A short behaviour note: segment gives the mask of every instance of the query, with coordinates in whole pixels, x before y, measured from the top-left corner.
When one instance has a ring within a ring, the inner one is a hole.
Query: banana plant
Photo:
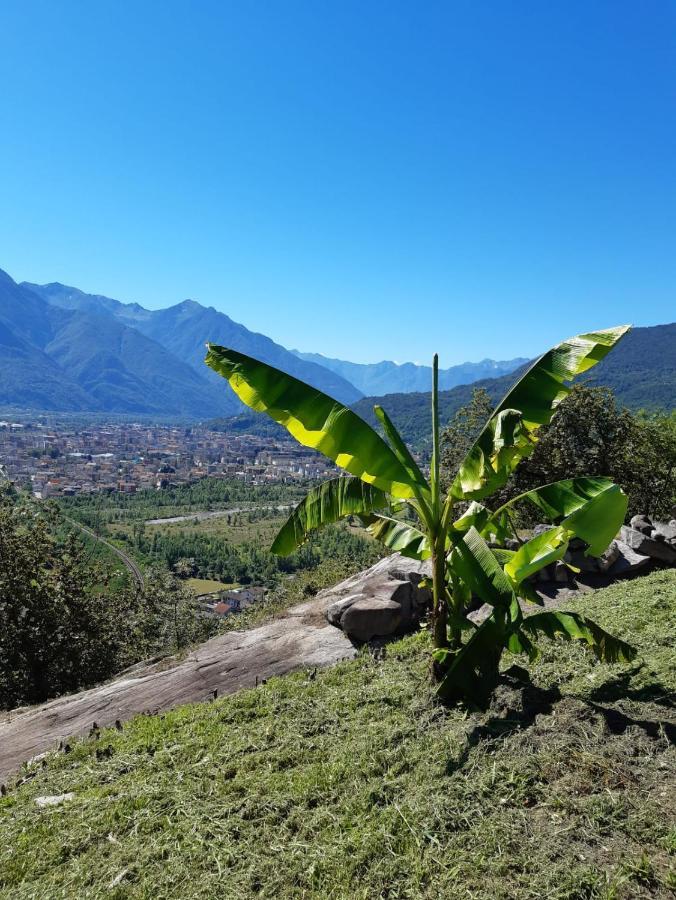
[[[503,652],[536,656],[539,636],[582,641],[601,661],[630,661],[635,650],[582,615],[549,610],[524,616],[521,601],[542,604],[529,579],[543,567],[563,558],[572,537],[583,539],[590,555],[602,555],[624,520],[628,501],[621,489],[605,478],[577,478],[544,485],[492,510],[483,501],[503,487],[519,462],[533,451],[540,427],[548,423],[558,405],[570,391],[570,382],[602,360],[630,328],[622,326],[577,336],[561,343],[537,359],[497,406],[460,466],[445,497],[441,489],[438,396],[438,357],[434,357],[432,371],[432,455],[428,474],[423,472],[382,407],[374,406],[384,437],[343,404],[285,373],[234,350],[208,343],[207,365],[226,379],[241,401],[254,410],[267,413],[303,445],[320,451],[346,473],[311,489],[283,525],[272,546],[273,553],[287,556],[303,543],[314,530],[349,516],[358,516],[373,535],[389,549],[431,563],[433,656],[439,694],[444,700],[485,707],[496,681]],[[554,526],[513,550],[502,549],[506,537],[514,535],[511,513],[516,502],[533,503]],[[467,617],[473,596],[488,604],[490,614],[478,625]]]

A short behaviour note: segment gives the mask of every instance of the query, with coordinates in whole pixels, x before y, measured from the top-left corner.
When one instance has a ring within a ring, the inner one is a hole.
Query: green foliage
[[[107,524],[136,521],[158,517],[165,517],[230,508],[234,505],[243,508],[256,505],[280,505],[300,498],[304,491],[304,484],[276,484],[254,485],[247,484],[238,479],[205,478],[192,483],[173,487],[158,491],[144,491],[133,494],[125,494],[64,497],[59,499],[59,505],[68,515],[94,528]]]
[[[174,651],[213,634],[215,624],[197,611],[194,598],[165,573],[149,573],[142,591],[131,585],[111,591],[112,572],[91,560],[83,544],[70,533],[60,540],[61,524],[55,511],[44,511],[15,495],[5,494],[0,499],[0,709],[39,701],[97,683],[127,666],[149,656]]]
[[[191,573],[200,577],[216,579],[227,583],[254,584],[275,588],[283,576],[313,569],[328,557],[353,560],[365,567],[375,562],[379,554],[373,542],[342,527],[326,529],[298,548],[288,557],[280,558],[258,540],[247,540],[237,543],[227,540],[221,532],[207,533],[192,529],[138,530],[133,540],[135,551],[152,564],[161,565],[175,572],[178,565],[183,569],[185,560],[191,560]]]
[[[570,538],[581,538],[594,554],[602,553],[623,521],[628,500],[619,488],[605,481],[553,485],[535,499],[560,525],[522,546],[517,553],[493,553],[486,541],[503,538],[509,513],[504,505],[494,514],[477,502],[503,489],[520,462],[533,454],[541,427],[548,424],[560,403],[571,393],[570,382],[599,363],[628,331],[627,325],[577,336],[559,344],[534,362],[498,405],[473,441],[485,395],[476,393],[473,406],[456,420],[448,453],[459,455],[460,444],[466,452],[451,479],[445,500],[442,491],[438,390],[438,358],[434,356],[432,396],[432,450],[429,483],[385,411],[377,405],[374,411],[390,444],[340,403],[280,371],[235,351],[210,345],[205,362],[226,379],[242,401],[255,410],[266,412],[303,444],[320,450],[355,477],[335,480],[312,490],[283,527],[272,549],[286,554],[298,547],[306,536],[343,516],[357,514],[387,547],[432,563],[434,655],[440,697],[485,706],[496,683],[502,651],[535,653],[531,635],[525,633],[519,597],[533,601],[534,593],[526,579],[565,554]],[[588,621],[584,625],[587,641],[600,658],[616,659],[617,642]],[[467,615],[473,593],[493,607],[491,615],[477,628]],[[377,509],[384,506],[389,493],[396,517],[379,515]],[[562,619],[564,633],[572,634],[571,620]],[[409,519],[397,519],[395,513],[407,508]],[[456,504],[463,514],[453,522]],[[631,658],[631,648],[625,648],[624,659]]]
[[[542,484],[587,475],[609,477],[621,487],[629,498],[628,515],[641,513],[669,520],[671,508],[676,501],[676,413],[634,413],[618,407],[609,389],[577,385],[561,404],[550,424],[541,429],[538,442],[531,456],[518,467],[501,498],[514,497]],[[542,517],[538,510],[520,506],[522,524],[531,525]]]
[[[532,683],[518,688],[505,679],[486,714],[444,708],[434,701],[429,679],[429,637],[422,632],[389,645],[382,657],[363,651],[356,659],[316,673],[298,672],[216,700],[145,717],[72,744],[70,754],[55,753],[26,769],[27,780],[0,797],[0,899],[7,900],[98,898],[334,900],[475,898],[479,900],[673,900],[676,825],[673,697],[676,687],[672,637],[676,630],[676,571],[663,571],[574,599],[570,608],[576,615],[591,609],[603,629],[635,640],[641,660],[630,667],[602,666],[575,641],[545,641],[537,664],[526,663]],[[73,793],[72,799],[52,808],[37,808],[36,797]]]

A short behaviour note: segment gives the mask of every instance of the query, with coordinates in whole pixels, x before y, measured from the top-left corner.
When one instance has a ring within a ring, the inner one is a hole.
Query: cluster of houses
[[[234,478],[253,484],[324,478],[335,468],[325,458],[292,442],[246,434],[214,431],[204,427],[151,426],[139,424],[101,424],[78,428],[37,422],[0,421],[0,464],[14,482],[30,486],[36,497],[43,499],[54,496],[158,490],[174,485],[193,482],[206,476]]]

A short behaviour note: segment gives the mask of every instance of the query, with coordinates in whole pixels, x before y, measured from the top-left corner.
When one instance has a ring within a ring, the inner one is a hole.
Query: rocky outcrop
[[[621,540],[633,550],[638,553],[661,563],[669,565],[676,565],[676,520],[668,523],[653,522],[646,516],[634,516],[631,521],[629,526],[623,526],[621,530]]]
[[[423,578],[430,573],[430,565],[394,554],[377,563],[369,569],[341,583],[324,594],[332,598],[326,613],[328,621],[340,628],[353,640],[359,643],[406,632],[415,626],[431,601],[430,591],[421,585]]]

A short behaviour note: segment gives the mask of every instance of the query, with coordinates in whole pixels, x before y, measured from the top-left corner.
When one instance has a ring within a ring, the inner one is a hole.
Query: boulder
[[[642,515],[634,515],[630,521],[630,527],[637,531],[638,531],[649,536],[653,528],[653,524],[648,516]]]
[[[640,554],[620,540],[614,541],[618,551],[618,557],[608,570],[607,573],[611,578],[619,578],[631,575],[649,566],[651,561],[650,557]]]
[[[393,554],[377,563],[369,569],[339,584],[322,594],[329,602],[326,612],[326,617],[330,623],[340,628],[353,640],[361,643],[376,638],[402,633],[414,627],[420,619],[421,615],[431,602],[431,592],[426,588],[420,588],[420,581],[431,574],[431,564],[408,559],[398,554]]]
[[[621,540],[633,550],[640,554],[669,565],[676,565],[676,548],[665,541],[658,541],[647,535],[631,527],[626,526],[622,526],[621,531]]]

